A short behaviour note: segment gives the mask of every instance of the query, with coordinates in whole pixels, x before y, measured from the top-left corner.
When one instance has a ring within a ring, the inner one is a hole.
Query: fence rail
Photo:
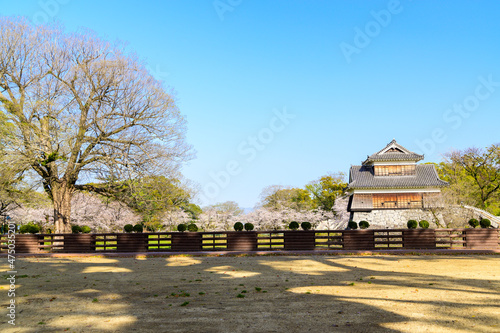
[[[119,252],[184,252],[207,251],[286,251],[309,250],[387,250],[410,249],[467,249],[500,250],[499,229],[369,229],[365,230],[327,230],[299,231],[199,232],[117,233],[93,234],[18,234],[15,238],[15,253],[96,253]],[[8,235],[0,235],[0,253],[7,253],[9,246]]]

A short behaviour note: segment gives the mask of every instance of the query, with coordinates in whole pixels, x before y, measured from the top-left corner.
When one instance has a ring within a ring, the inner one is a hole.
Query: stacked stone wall
[[[370,228],[379,228],[383,229],[390,228],[407,228],[407,222],[411,219],[419,221],[426,220],[430,223],[430,228],[436,228],[445,226],[441,214],[434,215],[430,210],[418,209],[401,209],[399,210],[374,210],[370,212],[351,212],[351,220],[358,222],[364,220],[370,222]]]

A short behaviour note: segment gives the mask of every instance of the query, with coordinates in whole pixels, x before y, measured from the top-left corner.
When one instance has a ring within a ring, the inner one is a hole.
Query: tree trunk
[[[52,187],[52,193],[54,208],[54,217],[55,233],[72,233],[70,222],[71,210],[71,200],[74,189],[70,188],[67,184],[61,183],[63,184],[58,184]]]

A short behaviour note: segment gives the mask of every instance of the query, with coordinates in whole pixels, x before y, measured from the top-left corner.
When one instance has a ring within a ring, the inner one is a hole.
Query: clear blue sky
[[[23,15],[37,22],[58,20],[70,31],[86,26],[105,39],[126,41],[149,65],[154,74],[175,90],[179,107],[188,120],[187,138],[197,151],[197,158],[183,169],[184,176],[200,184],[202,205],[234,199],[243,207],[252,207],[265,186],[276,184],[301,187],[328,172],[348,171],[350,165],[360,163],[367,155],[379,150],[394,138],[408,149],[425,154],[427,162],[440,162],[442,154],[453,148],[482,147],[499,142],[500,78],[500,1],[342,1],[244,0],[96,1],[56,0],[22,1],[0,0],[0,15]],[[276,112],[283,114],[284,110],[295,118],[277,119]]]

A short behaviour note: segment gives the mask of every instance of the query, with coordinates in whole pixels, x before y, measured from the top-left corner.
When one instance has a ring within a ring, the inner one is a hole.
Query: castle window
[[[382,209],[415,208],[422,208],[422,194],[418,193],[399,193],[397,194],[373,194],[373,208],[377,209]]]
[[[377,176],[408,176],[415,175],[416,173],[416,166],[414,165],[392,165],[388,166],[382,165],[378,165],[374,166],[374,175]]]

